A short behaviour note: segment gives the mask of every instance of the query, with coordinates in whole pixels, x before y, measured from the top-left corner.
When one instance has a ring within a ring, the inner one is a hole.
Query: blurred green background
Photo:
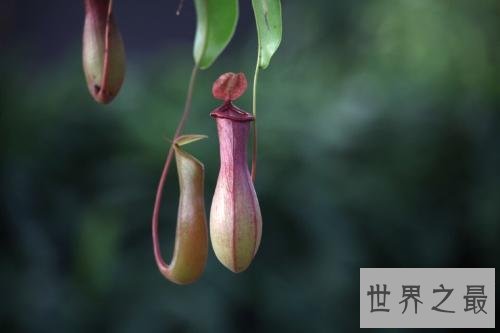
[[[82,3],[78,1],[4,1],[0,6],[0,248],[0,332],[352,332],[359,328],[359,267],[497,267],[500,229],[500,1],[449,0],[283,1],[284,39],[269,68],[261,73],[258,101],[260,152],[256,186],[264,221],[262,245],[249,270],[236,276],[219,264],[211,250],[205,274],[197,283],[183,288],[166,281],[155,268],[152,250],[150,222],[155,191],[171,136],[180,116],[192,64],[191,48],[195,19],[192,1],[186,1],[182,15],[176,18],[177,1],[115,1],[115,13],[125,41],[128,68],[125,85],[111,106],[97,105],[88,94],[81,66]],[[249,1],[241,1],[241,18],[234,40],[212,68],[201,73],[195,92],[192,115],[185,132],[209,135],[209,139],[192,145],[187,149],[205,163],[207,209],[210,203],[218,171],[218,145],[214,122],[208,115],[219,104],[211,96],[211,83],[224,71],[244,71],[251,78],[256,54],[256,35]],[[160,226],[163,254],[168,259],[172,252],[178,193],[175,172],[171,172],[165,193]],[[237,105],[250,111],[250,92]]]

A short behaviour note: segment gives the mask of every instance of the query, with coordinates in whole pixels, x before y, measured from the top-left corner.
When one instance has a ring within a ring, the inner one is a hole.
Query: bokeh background
[[[284,39],[268,70],[261,72],[258,107],[260,136],[259,168],[256,185],[264,221],[262,246],[248,271],[235,275],[224,268],[210,251],[206,272],[197,283],[183,288],[168,282],[159,274],[153,260],[150,225],[154,195],[168,146],[181,112],[191,68],[195,15],[192,1],[186,1],[181,17],[176,16],[177,1],[115,1],[115,14],[125,42],[128,67],[126,81],[117,99],[109,107],[96,104],[87,92],[81,64],[82,1],[1,1],[0,7],[0,332],[349,332],[359,330],[359,267],[496,267],[498,263],[500,223],[500,2],[495,0],[455,0],[283,1]],[[215,126],[208,113],[219,104],[211,96],[211,83],[221,72],[244,71],[251,78],[256,54],[256,35],[249,1],[241,1],[240,21],[233,41],[211,69],[202,72],[196,88],[192,114],[185,133],[209,134],[210,139],[189,146],[189,151],[205,163],[207,209],[210,203],[218,170],[218,147]],[[175,225],[178,189],[174,171],[167,184],[160,226],[163,256],[171,257]],[[238,104],[250,111],[250,92]]]

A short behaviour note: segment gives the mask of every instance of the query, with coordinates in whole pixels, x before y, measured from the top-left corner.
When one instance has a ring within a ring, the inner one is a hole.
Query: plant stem
[[[178,3],[178,7],[176,11],[176,15],[179,16],[181,13],[183,7],[184,1],[185,0],[180,0],[179,5]]]
[[[158,185],[156,195],[153,212],[152,223],[152,233],[154,254],[156,263],[163,275],[169,273],[169,267],[163,259],[161,253],[158,234],[158,223],[163,190],[168,172],[173,156],[173,145],[178,136],[179,137],[183,130],[189,115],[191,107],[194,87],[198,70],[198,65],[195,64],[192,70],[185,103],[183,113],[174,135],[162,172]]]
[[[257,149],[258,151],[257,145],[258,141],[257,126],[256,105],[257,85],[258,77],[260,66],[260,59],[261,55],[260,46],[258,48],[257,60],[254,75],[253,81],[252,102],[252,112],[254,117],[253,128],[254,133],[253,138],[252,164],[251,173],[252,179],[254,183],[256,178],[257,158]]]

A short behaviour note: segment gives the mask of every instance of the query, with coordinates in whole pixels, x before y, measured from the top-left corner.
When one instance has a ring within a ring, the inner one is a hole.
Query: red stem
[[[161,254],[161,252],[158,234],[158,230],[160,207],[162,198],[163,190],[168,172],[173,156],[173,143],[169,149],[168,153],[157,188],[156,196],[153,210],[152,225],[152,232],[154,255],[156,263],[161,273],[165,275],[169,275],[169,265],[164,260]],[[185,104],[182,116],[174,135],[173,142],[179,137],[184,127],[190,112],[195,81],[199,66],[195,65],[192,70]]]
[[[105,34],[104,49],[103,72],[103,76],[102,74],[100,89],[99,94],[105,94],[107,90],[106,83],[108,81],[109,71],[109,51],[111,23],[112,8],[113,4],[113,0],[110,0],[108,6],[106,21]]]

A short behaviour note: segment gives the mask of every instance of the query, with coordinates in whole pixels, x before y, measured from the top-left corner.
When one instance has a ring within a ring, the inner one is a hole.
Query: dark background
[[[181,112],[191,68],[195,19],[192,1],[186,1],[181,17],[176,16],[177,1],[115,1],[115,14],[125,42],[128,69],[125,83],[117,99],[110,106],[97,105],[88,94],[81,66],[82,1],[1,1],[0,5],[0,328],[0,332],[357,332],[359,325],[359,267],[497,267],[500,214],[500,2],[495,0],[343,1],[283,1],[284,40],[269,68],[261,73],[258,107],[260,135],[259,170],[256,185],[264,221],[262,245],[249,270],[236,276],[223,267],[210,250],[206,273],[191,286],[175,286],[160,275],[153,261],[150,222],[155,190],[168,146]],[[219,104],[211,96],[211,83],[224,71],[244,71],[251,79],[256,55],[256,35],[249,1],[241,1],[240,21],[233,41],[211,69],[201,72],[196,89],[192,115],[185,132],[207,134],[210,138],[187,149],[206,164],[206,200],[209,207],[218,170],[218,148],[214,123],[208,113]],[[175,172],[171,172],[166,189],[160,227],[164,257],[171,257],[178,193]],[[238,104],[250,111],[250,92]]]

